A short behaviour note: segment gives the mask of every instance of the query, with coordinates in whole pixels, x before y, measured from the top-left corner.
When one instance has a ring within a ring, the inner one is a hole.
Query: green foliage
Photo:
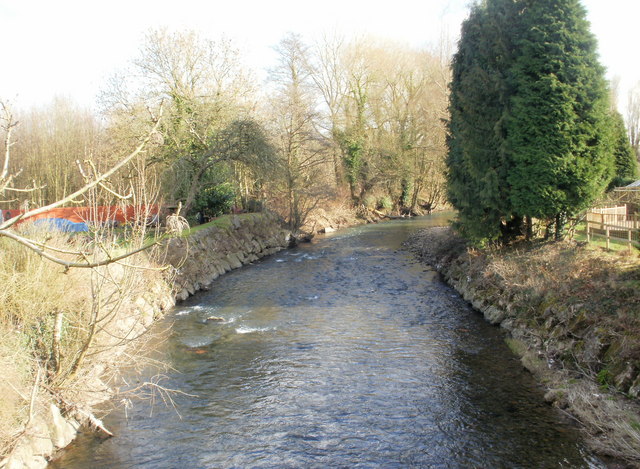
[[[409,177],[404,177],[401,182],[401,203],[402,207],[409,207],[411,206],[413,191],[413,180]]]
[[[457,226],[464,235],[478,243],[519,234],[524,217],[557,220],[557,234],[566,216],[589,206],[604,189],[612,176],[613,154],[604,71],[597,58],[595,41],[589,30],[585,12],[578,0],[488,0],[474,8],[463,26],[459,48],[454,58],[450,100],[448,172],[448,197],[459,213]]]
[[[631,178],[627,177],[615,176],[611,181],[608,187],[608,191],[618,187],[623,187],[628,185],[636,181],[638,177],[633,177]]]
[[[356,136],[345,136],[341,142],[344,149],[344,159],[343,159],[346,171],[346,177],[351,189],[352,196],[355,195],[355,186],[358,184],[363,164],[363,159],[365,151],[364,139]]]
[[[608,120],[608,96],[603,68],[597,60],[596,42],[589,30],[585,12],[578,0],[522,1],[525,8],[521,16],[521,32],[516,44],[520,52],[511,71],[512,94],[510,111],[507,120],[507,146],[514,163],[508,179],[511,186],[510,201],[516,213],[550,220],[560,214],[573,214],[588,207],[603,191],[611,176],[612,151]]]
[[[613,148],[615,159],[615,180],[610,184],[614,187],[618,187],[625,184],[620,183],[628,180],[627,184],[631,183],[639,178],[638,163],[635,152],[630,144],[623,118],[619,112],[615,111],[610,114],[610,122],[612,137]]]
[[[393,208],[393,202],[390,196],[387,196],[389,195],[381,197],[378,201],[378,208],[387,212],[390,212]]]
[[[468,19],[464,22],[458,50],[453,59],[451,90],[447,166],[448,198],[459,211],[458,226],[465,236],[478,242],[495,239],[500,235],[500,225],[509,212],[506,177],[510,169],[510,160],[503,150],[504,136],[504,113],[508,103],[508,86],[506,75],[513,61],[510,28],[511,19],[515,16],[513,2],[494,1],[482,6],[475,6]]]
[[[609,389],[612,385],[613,377],[610,372],[607,368],[603,368],[597,373],[596,378],[598,382],[603,389]]]
[[[244,172],[250,175],[253,186],[244,189],[258,189],[269,180],[274,179],[274,173],[278,168],[275,151],[261,125],[252,119],[236,119],[220,130],[210,129],[204,144],[194,137],[188,151],[179,154],[183,155],[173,161],[164,176],[164,186],[171,199],[184,201],[184,212],[190,215],[200,212],[213,217],[228,210],[233,203],[230,193],[236,190],[228,188],[222,189],[215,188],[221,184],[228,183],[228,187],[234,186],[234,172],[230,169],[233,164],[241,166]],[[164,151],[179,152],[168,144]]]
[[[375,196],[370,194],[368,194],[363,197],[362,202],[364,206],[368,209],[376,209],[377,207],[377,201]]]
[[[206,188],[199,193],[196,198],[194,203],[193,210],[200,213],[206,217],[216,217],[225,213],[229,213],[234,205],[236,196],[235,189],[229,182],[228,182]]]

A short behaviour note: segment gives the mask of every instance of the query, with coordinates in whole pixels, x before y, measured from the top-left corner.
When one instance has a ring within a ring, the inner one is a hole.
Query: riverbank
[[[169,240],[166,256],[161,260],[175,269],[175,276],[171,281],[176,300],[181,301],[201,290],[206,290],[216,278],[231,270],[235,269],[277,252],[289,246],[291,240],[289,231],[283,228],[281,220],[274,214],[266,212],[224,216],[204,225],[193,227],[187,236],[179,237]]]
[[[78,442],[52,467],[70,469],[125,467],[343,467],[365,466],[370,467],[586,467],[593,458],[585,453],[577,431],[560,424],[555,411],[540,403],[540,392],[503,343],[503,333],[485,322],[444,284],[423,278],[425,267],[398,251],[409,232],[445,221],[447,215],[355,227],[287,250],[249,268],[217,278],[208,291],[189,299],[171,312],[171,330],[166,331],[161,353],[167,353],[175,370],[167,370],[165,384],[186,394],[174,396],[181,420],[172,408],[142,404],[125,415],[121,411],[105,421],[118,436],[103,442],[91,436]],[[212,314],[223,321],[206,321]]]
[[[407,247],[424,261],[437,269],[446,281],[493,324],[499,325],[508,331],[510,348],[521,357],[523,365],[534,374],[547,390],[545,399],[578,422],[584,430],[588,444],[599,455],[623,461],[630,467],[640,466],[640,324],[640,265],[638,258],[608,254],[574,242],[544,243],[481,251],[471,249],[448,226],[421,231],[408,240]]]
[[[70,443],[83,426],[98,427],[100,432],[109,432],[102,426],[95,408],[125,390],[120,374],[124,368],[146,366],[151,326],[177,302],[207,287],[220,275],[283,249],[289,245],[289,234],[277,216],[267,213],[224,216],[204,225],[197,226],[180,236],[168,239],[159,249],[138,254],[125,264],[111,264],[91,273],[88,269],[78,269],[65,273],[58,267],[42,260],[33,253],[12,245],[6,246],[1,260],[9,267],[6,272],[14,286],[5,283],[2,305],[14,307],[1,308],[4,340],[0,352],[4,379],[0,383],[3,399],[0,414],[3,447],[0,459],[1,469],[44,468],[53,454]],[[52,352],[49,348],[55,334],[53,325],[60,310],[65,311],[57,342],[64,346],[56,373],[47,368]],[[81,350],[85,354],[76,371],[69,371]],[[25,304],[23,313],[17,314],[16,303],[20,297]],[[95,329],[90,336],[78,335],[75,330],[88,330]],[[9,259],[9,252],[17,259],[25,258],[23,265]],[[120,396],[125,400],[132,397],[130,390]],[[29,317],[28,310],[38,311],[35,317]]]

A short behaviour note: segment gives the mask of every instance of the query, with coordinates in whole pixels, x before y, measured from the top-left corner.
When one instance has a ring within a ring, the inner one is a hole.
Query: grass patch
[[[611,237],[609,250],[614,252],[629,253],[628,243],[623,240],[612,238]],[[607,249],[606,244],[606,239],[604,236],[592,234],[589,243],[590,246],[605,250]],[[581,223],[577,225],[574,237],[574,240],[578,242],[587,242],[586,229],[585,223]],[[636,245],[632,245],[631,255],[640,255],[640,249]]]
[[[215,227],[222,229],[230,229],[233,223],[233,219],[236,218],[241,221],[254,219],[260,214],[252,213],[243,213],[241,214],[231,214],[218,217],[204,224],[192,226],[187,230],[183,231],[180,235],[180,237],[187,237],[208,228]]]

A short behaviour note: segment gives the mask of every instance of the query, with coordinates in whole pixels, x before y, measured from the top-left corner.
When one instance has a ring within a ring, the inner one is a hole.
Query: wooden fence
[[[627,205],[614,207],[592,209],[586,213],[586,230],[587,240],[590,241],[592,237],[597,236],[606,238],[606,246],[609,250],[611,240],[616,240],[626,242],[630,251],[633,245],[640,247],[640,215],[627,215]]]

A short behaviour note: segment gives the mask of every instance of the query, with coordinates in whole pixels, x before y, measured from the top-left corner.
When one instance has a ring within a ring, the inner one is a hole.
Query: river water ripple
[[[125,416],[119,411],[105,420],[117,437],[102,441],[85,435],[52,468],[330,468],[556,468],[604,467],[581,444],[578,432],[542,401],[542,392],[504,345],[502,331],[485,323],[456,293],[399,247],[414,229],[443,222],[442,215],[411,221],[399,221],[348,229],[218,278],[212,289],[179,305],[167,318],[174,324],[161,350],[176,370],[163,385],[190,393],[174,397],[180,414],[162,405],[138,404]],[[225,318],[225,323],[208,323],[204,320],[211,315]]]

